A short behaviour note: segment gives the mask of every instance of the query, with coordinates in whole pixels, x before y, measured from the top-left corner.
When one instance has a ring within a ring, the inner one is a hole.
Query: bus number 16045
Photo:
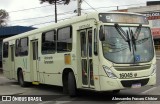
[[[121,79],[128,78],[132,78],[133,77],[133,73],[121,73],[119,74]]]

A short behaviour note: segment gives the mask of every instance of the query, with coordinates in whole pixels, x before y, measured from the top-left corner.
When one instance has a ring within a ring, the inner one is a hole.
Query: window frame
[[[18,53],[20,57],[21,56],[28,56],[29,51],[28,47],[29,49],[28,45],[29,47],[29,41],[28,37],[22,37],[24,38],[20,38],[19,41],[19,46],[18,47],[20,48]],[[21,51],[21,40],[26,38],[27,40],[27,54],[23,55]]]
[[[3,45],[3,58],[8,58],[9,54],[9,42],[4,42]],[[7,48],[8,49],[4,50],[4,45],[7,44]],[[6,56],[4,56],[4,53],[7,52]]]
[[[68,26],[62,27],[57,29],[57,36],[56,41],[57,39],[56,43],[57,41],[57,53],[71,52],[73,48],[73,30],[72,32],[73,28],[72,25],[70,25]],[[66,28],[70,27],[68,28],[70,28],[70,38],[67,39],[71,39],[71,46],[72,46],[70,51],[59,51],[58,48],[58,42],[59,30]]]
[[[53,30],[49,30],[49,31],[42,32],[41,37],[41,54],[44,55],[48,54],[52,54],[56,53],[57,49],[57,32],[54,28]],[[53,52],[49,53],[44,53],[42,49],[44,48],[42,48],[43,46],[43,35],[44,37],[46,33],[50,32],[53,31],[54,31],[54,36],[55,50]]]

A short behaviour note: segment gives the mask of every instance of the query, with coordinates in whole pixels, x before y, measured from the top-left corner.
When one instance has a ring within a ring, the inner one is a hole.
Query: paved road
[[[36,95],[54,95],[56,96],[51,96],[52,98],[58,100],[56,101],[37,102],[29,102],[31,104],[72,104],[70,103],[75,104],[73,103],[79,104],[86,103],[91,104],[104,103],[104,104],[108,103],[115,104],[120,102],[110,102],[102,101],[103,100],[104,100],[108,97],[106,96],[110,96],[111,94],[110,92],[106,92],[100,93],[88,91],[81,91],[79,92],[79,96],[75,98],[71,98],[65,95],[63,95],[61,87],[52,86],[48,85],[41,85],[39,86],[33,85],[29,87],[25,88],[20,87],[17,82],[13,81],[11,81],[7,79],[1,75],[0,78],[0,95]],[[122,90],[119,95],[128,95],[146,93],[153,90],[154,92],[154,88],[160,86],[160,70],[157,70],[157,85],[153,87],[147,86],[148,87],[143,87],[139,89],[132,89]],[[0,104],[22,104],[22,102],[5,102],[0,102]],[[159,69],[160,67],[160,60],[157,60],[157,69]],[[28,102],[23,102],[24,103],[28,104]],[[100,99],[101,101],[99,101]]]

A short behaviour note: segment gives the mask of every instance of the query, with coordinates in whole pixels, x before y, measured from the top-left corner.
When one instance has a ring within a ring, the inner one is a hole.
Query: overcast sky
[[[54,5],[50,5],[47,3],[40,4],[40,1],[38,0],[0,0],[0,9],[5,9],[8,13],[9,11],[9,16],[8,25],[16,26],[14,25],[29,26],[39,27],[44,26],[49,24],[46,22],[54,21]],[[119,5],[119,9],[121,9],[129,7],[124,5],[129,5],[133,7],[138,6],[143,6],[145,5],[147,1],[157,1],[155,0],[84,0],[82,3],[82,11],[83,13],[87,13],[96,10],[91,9],[91,7],[96,8],[97,11],[104,11],[115,10],[117,5],[118,7]],[[71,0],[70,4],[68,5],[58,5],[58,20],[60,20],[64,18],[76,16],[77,14],[72,12],[77,8],[77,0]],[[27,10],[23,10],[23,9],[27,9],[30,8],[34,8],[34,9]],[[46,16],[48,17],[40,18],[35,18],[38,17],[44,17],[42,16]],[[67,14],[61,14],[64,13],[67,12]],[[35,8],[36,7],[41,7],[39,8]],[[18,11],[18,10],[22,10],[23,11]],[[29,19],[29,18],[33,18],[34,19]],[[104,8],[101,8],[99,7],[103,7]],[[114,6],[116,7],[111,7]],[[39,25],[40,24],[42,25]]]

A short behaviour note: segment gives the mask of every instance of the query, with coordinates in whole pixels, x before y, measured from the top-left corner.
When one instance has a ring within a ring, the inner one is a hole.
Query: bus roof
[[[74,23],[81,21],[83,21],[89,19],[95,19],[96,21],[100,20],[98,18],[98,14],[101,13],[108,13],[112,14],[110,13],[117,14],[129,14],[142,15],[137,13],[121,12],[94,12],[92,13],[88,13],[81,16],[72,17],[72,18],[62,21],[58,22],[59,23],[54,23],[44,27],[40,28],[30,31],[24,33],[9,37],[4,39],[3,42],[4,42],[20,38],[28,36],[33,34],[37,34],[42,32],[47,31],[61,27],[67,26]]]

